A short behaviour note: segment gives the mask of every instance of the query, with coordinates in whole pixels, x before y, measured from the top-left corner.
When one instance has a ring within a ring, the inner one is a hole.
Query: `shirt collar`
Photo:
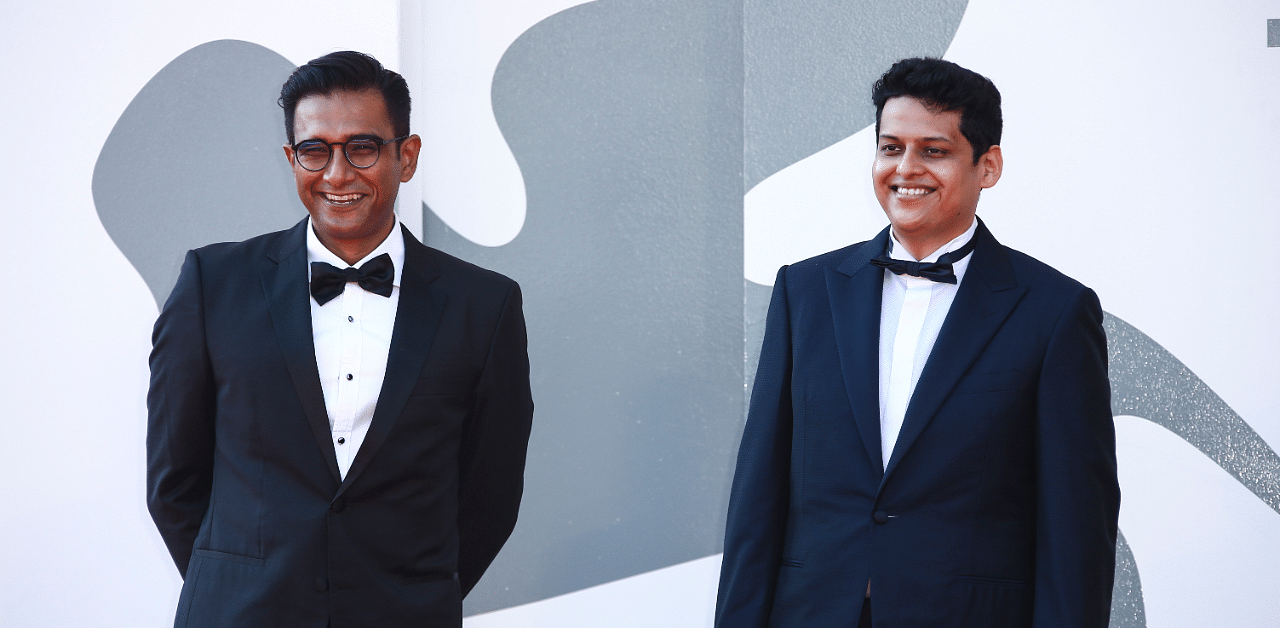
[[[393,285],[397,287],[401,286],[401,279],[404,262],[404,243],[403,234],[398,217],[396,223],[386,238],[371,252],[352,266],[358,268],[371,259],[385,253],[389,255],[394,265],[394,274]],[[315,234],[312,225],[312,221],[309,216],[306,231],[307,240],[308,272],[310,272],[310,263],[318,261],[328,263],[340,269],[348,267],[348,264],[323,245]]]
[[[976,232],[978,222],[976,216],[966,231],[921,260],[916,260],[906,247],[901,245],[892,229],[890,229],[891,238],[889,256],[894,259],[917,262],[934,262],[944,254],[962,247],[970,241]]]

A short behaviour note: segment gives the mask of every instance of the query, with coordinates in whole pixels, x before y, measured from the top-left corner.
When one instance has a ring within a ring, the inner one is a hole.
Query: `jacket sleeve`
[[[763,628],[767,623],[772,606],[785,535],[789,498],[790,457],[792,437],[791,375],[792,371],[791,333],[785,280],[787,269],[784,265],[777,275],[767,317],[765,333],[745,427],[739,450],[728,510],[725,541],[715,618],[716,628]]]
[[[533,414],[526,332],[520,288],[513,281],[493,334],[484,368],[477,386],[475,405],[465,427],[460,453],[459,492],[459,581],[464,596],[474,587],[514,529],[522,496],[525,461]]]
[[[162,309],[153,331],[153,347],[149,361],[151,376],[147,399],[148,425],[146,441],[147,457],[147,500],[150,513],[180,573],[185,577],[196,537],[209,504],[212,482],[215,403],[214,383],[205,337],[200,261],[196,252],[188,252],[175,287]]]
[[[1037,522],[1034,627],[1106,628],[1109,621],[1120,498],[1108,375],[1108,354],[1100,304],[1092,290],[1082,289],[1060,315],[1047,349],[1041,371],[1037,401]]]

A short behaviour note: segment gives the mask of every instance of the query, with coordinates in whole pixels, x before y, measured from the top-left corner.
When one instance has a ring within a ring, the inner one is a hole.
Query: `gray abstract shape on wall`
[[[522,231],[511,243],[494,249],[475,245],[448,229],[430,210],[423,210],[426,243],[517,279],[524,289],[536,414],[526,475],[525,499],[516,532],[466,602],[466,614],[506,608],[721,552],[734,453],[741,428],[742,362],[741,3],[723,0],[601,1],[570,8],[537,24],[512,44],[496,70],[492,91],[495,116],[521,170],[526,185],[527,215]]]
[[[93,172],[92,191],[97,212],[106,231],[146,282],[158,304],[163,304],[175,282],[186,250],[214,242],[240,240],[293,225],[306,214],[294,190],[292,174],[280,148],[285,142],[282,112],[276,103],[280,87],[295,65],[267,48],[243,41],[223,40],[202,44],[178,56],[151,79],[125,109],[103,145]]]
[[[894,61],[911,56],[942,56],[948,49],[967,6],[967,0],[900,0],[895,2],[810,0],[779,2],[772,0],[745,0],[744,17],[744,192],[787,166],[857,132],[874,122],[874,109],[870,102],[870,86]]]
[[[1280,457],[1256,432],[1195,374],[1173,355],[1141,331],[1114,315],[1106,312],[1103,325],[1107,334],[1113,415],[1127,415],[1146,419],[1173,432],[1215,462],[1276,512],[1280,514]],[[1121,535],[1117,553],[1116,580],[1113,596],[1111,628],[1145,628],[1146,620],[1136,562]]]
[[[1280,457],[1259,434],[1255,431],[1197,376],[1167,350],[1133,326],[1113,315],[1107,313],[1104,323],[1108,338],[1113,414],[1140,417],[1163,427],[1176,434],[1212,460],[1275,511],[1280,514]]]
[[[767,319],[768,308],[773,288],[744,279],[744,362],[744,381],[745,399],[749,402],[759,361]],[[743,409],[744,424],[750,403],[745,403]]]
[[[1145,606],[1136,561],[1123,533],[1118,533],[1116,553],[1115,578],[1113,588],[1109,628],[1146,628]]]

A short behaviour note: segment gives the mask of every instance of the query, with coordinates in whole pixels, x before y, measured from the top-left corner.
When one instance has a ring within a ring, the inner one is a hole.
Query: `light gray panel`
[[[720,552],[735,450],[741,432],[743,381],[741,131],[741,3],[722,0],[615,1],[587,3],[551,17],[528,30],[508,49],[495,74],[492,96],[497,121],[518,163],[526,185],[527,215],[523,230],[510,244],[492,249],[476,245],[453,233],[428,209],[424,223],[427,243],[517,279],[524,289],[536,410],[521,516],[514,535],[465,604],[467,615],[529,602]]]
[[[138,93],[120,117],[103,146],[94,169],[92,187],[95,206],[106,231],[147,283],[158,304],[163,304],[176,281],[185,251],[218,241],[235,241],[291,226],[306,214],[294,189],[292,174],[281,148],[285,141],[282,110],[276,103],[282,83],[295,68],[287,59],[265,47],[243,41],[221,40],[203,44],[185,52],[160,70]]]
[[[1113,588],[1109,628],[1146,628],[1145,605],[1136,561],[1124,535],[1119,533],[1117,539],[1115,574]]]
[[[1234,411],[1196,375],[1168,351],[1136,328],[1115,316],[1107,313],[1104,323],[1108,338],[1113,414],[1142,417],[1175,433],[1219,465],[1276,512],[1280,514],[1280,456]]]
[[[745,358],[744,379],[745,398],[748,402],[743,409],[745,426],[745,416],[749,408],[749,402],[759,361],[766,324],[767,315],[772,293],[772,287],[754,283],[744,279],[744,354]]]
[[[892,2],[872,0],[744,0],[745,143],[744,190],[748,190],[775,172],[848,136],[874,122],[874,109],[870,102],[871,85],[894,61],[911,56],[941,56],[948,48],[967,5],[967,0],[899,0]]]
[[[1144,418],[1173,432],[1211,459],[1274,510],[1280,513],[1280,456],[1235,412],[1199,378],[1174,356],[1148,336],[1118,317],[1107,313],[1103,322],[1108,338],[1109,364],[1113,414]],[[1145,628],[1146,624],[1141,585],[1133,555],[1122,535],[1118,542],[1116,572],[1110,627],[1115,628]]]

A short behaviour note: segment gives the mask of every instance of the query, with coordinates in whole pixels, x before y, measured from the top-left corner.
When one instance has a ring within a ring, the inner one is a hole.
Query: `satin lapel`
[[[880,312],[883,289],[883,270],[869,264],[869,260],[885,251],[889,231],[887,227],[876,237],[860,247],[836,269],[827,269],[826,278],[835,335],[842,373],[857,427],[869,458],[878,468],[882,467],[880,440],[879,391],[879,342]]]
[[[941,329],[910,401],[898,439],[885,474],[886,478],[891,474],[917,437],[921,434],[954,387],[987,345],[1026,292],[1026,287],[1017,284],[1007,252],[980,222],[974,237],[978,239],[972,260]]]
[[[305,230],[308,224],[306,219],[282,235],[279,247],[268,255],[260,272],[277,338],[290,376],[321,453],[335,481],[340,481],[340,477],[315,356],[308,284],[307,261]]]
[[[440,274],[439,266],[430,258],[429,250],[402,227],[405,243],[405,263],[401,278],[400,295],[384,379],[368,432],[337,494],[342,495],[367,466],[387,438],[404,407],[410,393],[422,370],[436,334],[444,306],[444,297],[430,285]]]

